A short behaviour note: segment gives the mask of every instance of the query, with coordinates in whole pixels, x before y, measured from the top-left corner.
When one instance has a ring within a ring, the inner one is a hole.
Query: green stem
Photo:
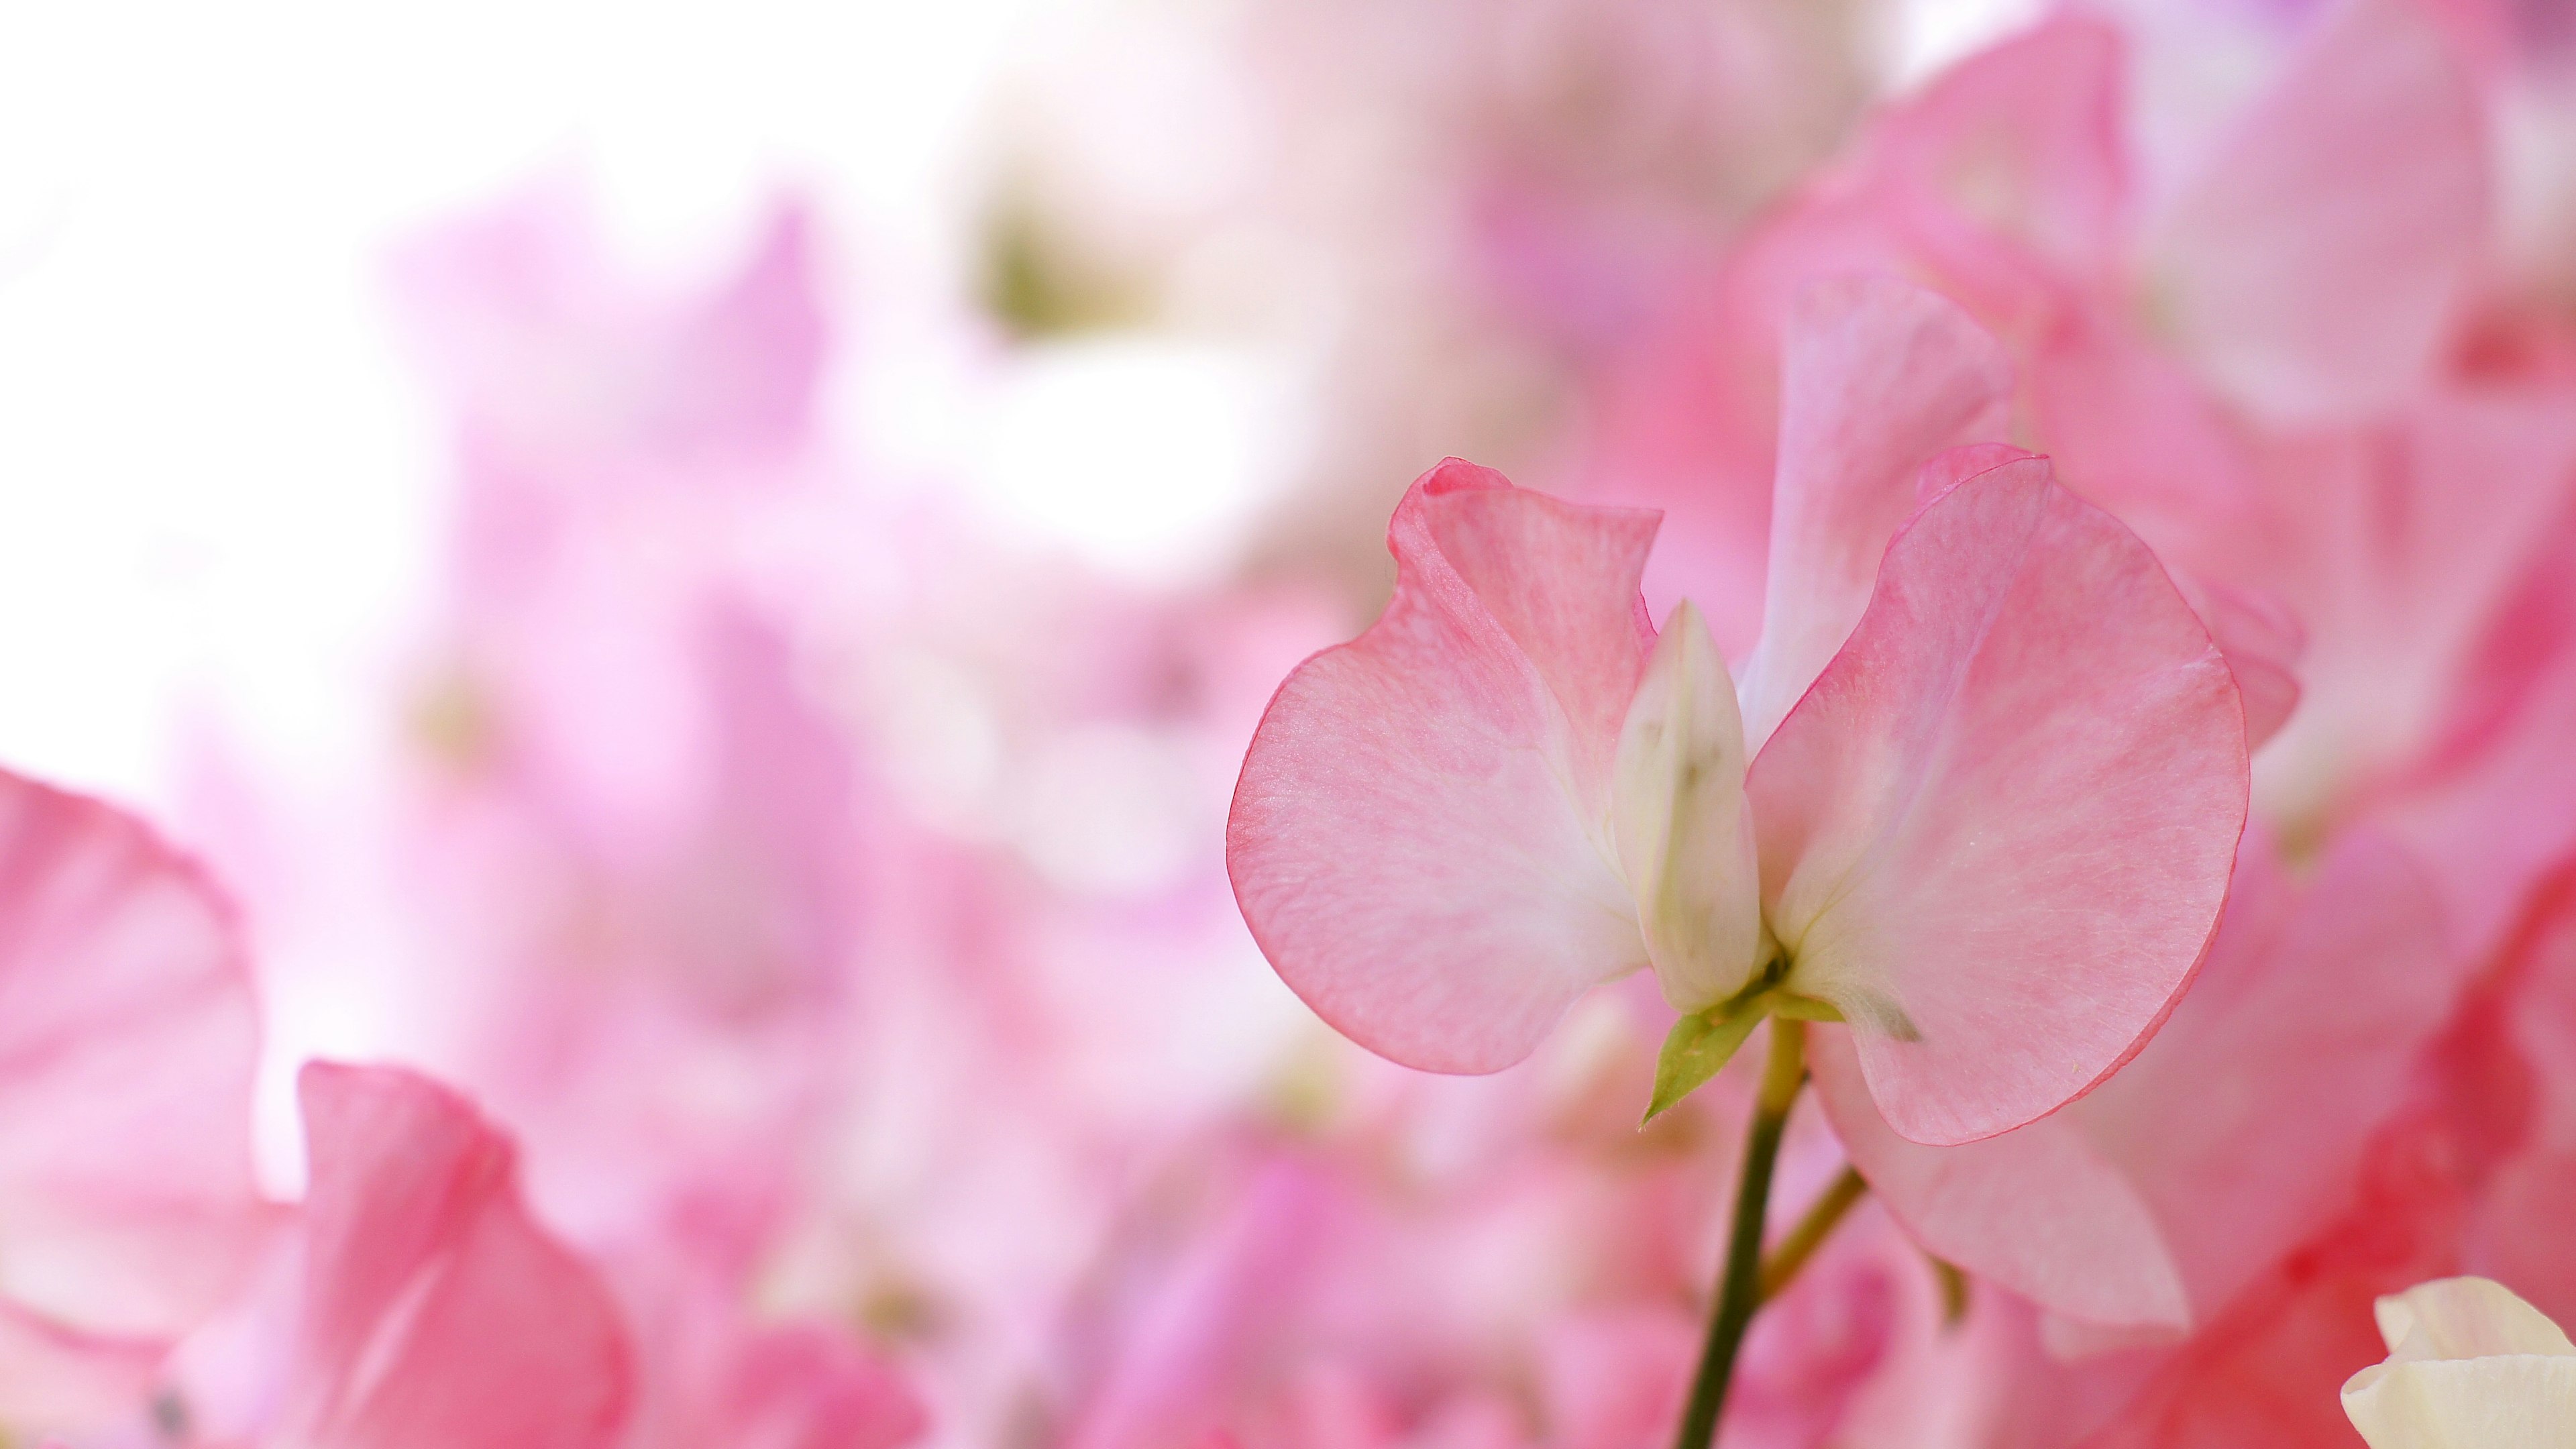
[[[1867,1192],[1867,1184],[1855,1169],[1847,1166],[1761,1265],[1760,1298],[1765,1304],[1783,1290],[1839,1223]]]
[[[1711,1321],[1675,1449],[1709,1449],[1726,1399],[1736,1358],[1761,1298],[1761,1256],[1769,1192],[1788,1112],[1805,1078],[1804,1023],[1775,1016],[1771,1019],[1769,1053],[1750,1128],[1737,1191],[1728,1253]]]

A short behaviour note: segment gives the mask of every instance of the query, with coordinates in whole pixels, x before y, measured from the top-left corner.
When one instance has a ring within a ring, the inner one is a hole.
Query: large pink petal
[[[2190,356],[2239,398],[2285,421],[2347,417],[2390,403],[2423,374],[2483,243],[2488,173],[2478,93],[2437,24],[2412,0],[2355,0],[2330,19],[2173,204],[2151,249],[2152,300]]]
[[[255,1192],[249,1138],[258,1028],[242,943],[229,907],[197,869],[129,815],[0,771],[0,1295],[78,1332],[163,1340],[192,1329],[239,1284],[270,1212]]]
[[[1871,1094],[1899,1134],[1934,1145],[1976,1140],[2031,1121],[2086,1090],[2137,1049],[2191,975],[2217,921],[2247,802],[2242,709],[2225,661],[2154,557],[2118,522],[2057,486],[2042,458],[1979,474],[1928,504],[1889,547],[1867,615],[1752,766],[1748,779],[1761,847],[1766,918],[1791,959],[1793,984],[1838,1006],[1850,1021]]]
[[[299,1078],[311,1160],[304,1339],[290,1399],[288,1440],[329,1449],[447,1449],[466,1444],[502,1449],[599,1449],[616,1442],[628,1406],[628,1350],[614,1304],[589,1267],[532,1220],[519,1196],[513,1147],[448,1090],[405,1070],[312,1063]]]
[[[1387,612],[1357,640],[1314,656],[1284,682],[1252,741],[1228,822],[1228,867],[1247,923],[1280,976],[1329,1023],[1382,1055],[1423,1069],[1482,1073],[1519,1061],[1578,994],[1644,962],[1629,892],[1611,867],[1606,831],[1608,774],[1621,722],[1652,644],[1637,585],[1656,522],[1649,512],[1576,506],[1513,487],[1498,474],[1452,460],[1420,478],[1399,506],[1388,534],[1400,576]]]
[[[1948,301],[1904,283],[1880,277],[1848,277],[1814,283],[1797,295],[1786,334],[1779,449],[1762,638],[1746,682],[1746,739],[1756,750],[1833,656],[1863,614],[1888,541],[1915,507],[1916,470],[1950,446],[1998,435],[2012,386],[2012,366],[1997,343]]]

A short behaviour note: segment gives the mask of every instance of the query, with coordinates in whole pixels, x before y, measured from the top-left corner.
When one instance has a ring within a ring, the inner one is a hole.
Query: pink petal
[[[1915,507],[1914,483],[1921,464],[1951,445],[1999,433],[2012,386],[2012,367],[1997,343],[1956,307],[1929,292],[1883,277],[1849,277],[1814,283],[1798,293],[1784,343],[1783,399],[1763,632],[1745,689],[1747,742],[1756,751],[1861,619],[1889,539]]]
[[[2153,556],[2118,522],[2054,484],[2046,461],[2031,458],[1978,475],[1926,506],[1889,547],[1867,615],[1750,769],[1768,921],[1792,961],[1792,983],[1845,1012],[1872,1095],[1900,1135],[1933,1145],[1970,1141],[2022,1125],[2085,1091],[2136,1050],[2185,984],[2211,936],[2245,816],[2247,781],[2242,710],[2224,660]]]
[[[409,1071],[307,1064],[299,1080],[311,1165],[304,1342],[291,1399],[289,1439],[339,1449],[594,1449],[615,1443],[628,1405],[628,1351],[614,1304],[589,1267],[532,1221],[518,1194],[513,1146],[452,1092]]]
[[[1611,864],[1605,833],[1609,772],[1622,721],[1652,645],[1637,582],[1656,524],[1648,512],[1576,506],[1513,487],[1498,474],[1453,460],[1422,476],[1399,505],[1388,535],[1400,576],[1387,612],[1358,639],[1310,658],[1280,688],[1251,743],[1228,823],[1228,866],[1246,921],[1279,974],[1323,1019],[1372,1050],[1423,1070],[1492,1072],[1525,1057],[1565,1008],[1588,987],[1644,963],[1632,902]]]
[[[2482,245],[2488,173],[2478,93],[2438,27],[2410,0],[2359,0],[2330,20],[2175,202],[2152,249],[2153,298],[2187,352],[2240,399],[2280,419],[2298,421],[2350,416],[2388,404],[2424,373]]]
[[[127,814],[0,771],[0,1201],[0,1297],[55,1320],[68,1331],[135,1339],[172,1338],[195,1326],[235,1289],[248,1269],[270,1214],[254,1187],[249,1137],[258,1028],[242,945],[230,907],[196,868]]]

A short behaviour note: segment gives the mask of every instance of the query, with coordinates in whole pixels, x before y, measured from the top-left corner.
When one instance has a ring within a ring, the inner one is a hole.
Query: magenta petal
[[[602,1449],[616,1441],[627,1408],[629,1357],[617,1311],[592,1270],[533,1221],[519,1196],[513,1146],[449,1090],[406,1070],[311,1063],[299,1080],[311,1161],[304,1336],[292,1397],[290,1441],[351,1449]]]
[[[2390,403],[2423,374],[2481,249],[2489,200],[2481,102],[2469,73],[2449,52],[2442,29],[2411,0],[2359,0],[2331,19],[2176,201],[2153,248],[2154,303],[2166,314],[2186,351],[2238,397],[2281,419],[2345,418]]]
[[[2224,658],[2152,554],[2114,519],[2055,485],[2045,459],[2025,459],[1977,476],[1929,503],[1889,547],[1869,609],[1847,643],[1755,761],[1747,779],[1759,836],[1766,918],[1791,959],[1793,987],[1836,1004],[1849,1020],[1873,1097],[1899,1134],[1934,1145],[1976,1140],[2031,1121],[2083,1092],[2135,1051],[2190,977],[2216,922],[2246,810],[2248,785],[2241,705]]]
[[[1524,1057],[1568,1005],[1589,986],[1645,963],[1632,901],[1614,868],[1606,830],[1610,769],[1623,719],[1653,643],[1637,583],[1657,522],[1650,512],[1577,506],[1513,487],[1498,474],[1453,460],[1423,476],[1400,503],[1388,533],[1399,581],[1385,614],[1356,640],[1312,657],[1284,682],[1251,742],[1227,831],[1229,871],[1247,923],[1280,976],[1326,1021],[1372,1050],[1417,1068],[1457,1072],[1495,1071]]]
[[[1956,307],[1932,293],[1883,277],[1848,277],[1813,283],[1797,294],[1785,336],[1782,410],[1763,629],[1745,689],[1747,742],[1756,751],[1841,645],[1867,605],[1887,542],[1915,507],[1917,470],[1945,448],[2000,433],[2012,385],[2012,366],[1997,343]]]

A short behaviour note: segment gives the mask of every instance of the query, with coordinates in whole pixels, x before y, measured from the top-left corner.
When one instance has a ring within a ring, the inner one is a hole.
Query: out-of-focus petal
[[[589,1267],[534,1222],[519,1197],[513,1147],[448,1090],[405,1070],[313,1063],[299,1078],[311,1166],[303,1343],[289,1400],[287,1442],[322,1449],[598,1449],[616,1442],[628,1409],[628,1350],[614,1304]]]
[[[1647,949],[1668,1002],[1681,1012],[1701,1011],[1744,988],[1756,968],[1761,929],[1752,820],[1744,795],[1745,744],[1734,684],[1697,610],[1686,601],[1668,618],[1622,730],[1614,779],[1611,834],[1634,892]]]
[[[230,908],[198,870],[131,817],[100,803],[0,772],[0,1297],[49,1321],[65,1335],[168,1341],[195,1326],[240,1284],[269,1216],[252,1182],[250,1097],[259,1033],[243,949]]]
[[[1812,283],[1796,296],[1785,336],[1779,449],[1762,635],[1745,687],[1748,744],[1757,751],[1862,617],[1889,540],[1916,506],[1914,483],[1921,464],[1951,446],[1999,434],[2012,385],[2012,366],[1998,344],[1956,307],[1933,293],[1884,277],[1846,277]]]
[[[1621,725],[1653,643],[1637,585],[1656,522],[1649,512],[1576,506],[1512,486],[1498,474],[1451,460],[1415,482],[1388,531],[1400,578],[1386,613],[1360,638],[1311,658],[1282,685],[1251,742],[1228,826],[1228,867],[1247,923],[1281,977],[1329,1023],[1374,1051],[1424,1070],[1493,1071],[1523,1058],[1565,1008],[1588,987],[1644,963],[1633,907],[1606,840],[1609,775]]]
[[[2477,91],[2439,27],[2411,0],[2356,0],[2331,19],[2176,199],[2149,251],[2153,298],[2183,349],[2239,399],[2285,422],[2350,417],[2390,403],[2422,376],[2482,244],[2487,212],[2487,164]]]
[[[2116,521],[2055,485],[2045,460],[2030,458],[1978,475],[1929,504],[1892,543],[1860,627],[1753,763],[1747,783],[1758,823],[1767,920],[1794,963],[1794,988],[1833,1003],[1848,1017],[1872,1095],[1900,1135],[1933,1145],[1973,1141],[2033,1120],[2086,1090],[2137,1050],[2185,985],[2211,937],[2246,814],[2247,780],[2242,710],[2225,661],[2152,554]]]

